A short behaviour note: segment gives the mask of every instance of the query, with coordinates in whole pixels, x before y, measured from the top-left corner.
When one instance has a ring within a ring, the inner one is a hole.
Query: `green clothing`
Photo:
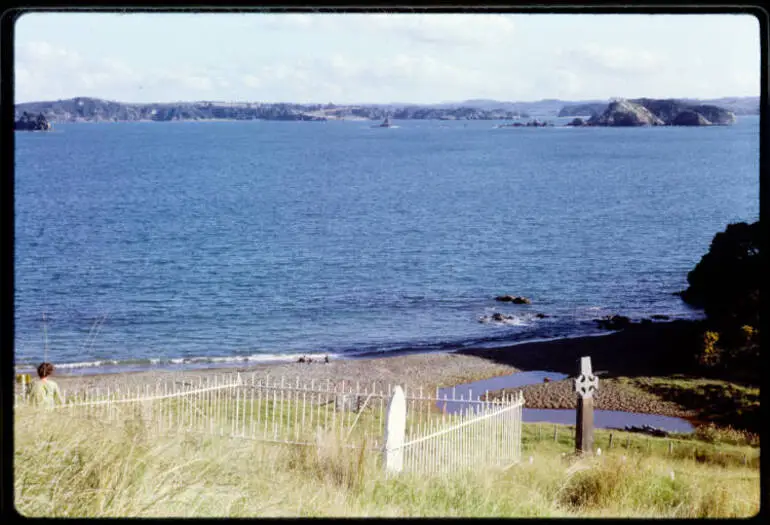
[[[48,379],[45,381],[40,381],[36,382],[32,389],[31,398],[32,403],[40,406],[53,407],[55,403],[62,404],[64,402],[58,386],[54,381]]]

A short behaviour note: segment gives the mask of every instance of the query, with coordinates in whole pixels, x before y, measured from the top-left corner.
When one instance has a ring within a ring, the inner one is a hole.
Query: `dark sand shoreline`
[[[574,377],[578,373],[580,356],[591,356],[594,370],[604,379],[621,376],[658,376],[686,372],[686,359],[676,359],[677,351],[699,329],[699,323],[691,321],[672,322],[637,325],[603,336],[588,336],[537,342],[529,342],[496,348],[466,349],[448,353],[401,353],[309,363],[284,362],[174,371],[161,370],[104,374],[75,375],[57,374],[55,379],[65,392],[91,387],[105,388],[117,385],[133,387],[151,385],[166,379],[177,378],[186,380],[215,375],[249,374],[254,373],[305,381],[358,382],[362,385],[400,385],[409,389],[423,388],[426,394],[440,388],[523,371],[538,370],[558,372]],[[655,400],[647,396],[624,395],[605,380],[607,388],[599,397],[601,408],[687,417],[693,414],[668,400]],[[570,379],[524,387],[526,406],[532,408],[571,408]]]

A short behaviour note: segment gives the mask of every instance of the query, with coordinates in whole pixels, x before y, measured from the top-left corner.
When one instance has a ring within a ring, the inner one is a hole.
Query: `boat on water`
[[[390,122],[389,116],[386,116],[386,117],[382,123],[380,125],[374,126],[372,127],[384,128],[388,128],[392,127],[392,124]]]

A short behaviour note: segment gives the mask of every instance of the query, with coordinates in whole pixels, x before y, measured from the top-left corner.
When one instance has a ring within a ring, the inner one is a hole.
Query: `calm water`
[[[686,274],[705,253],[714,234],[731,222],[758,219],[758,117],[742,117],[733,127],[622,129],[493,129],[493,122],[401,121],[398,129],[372,129],[367,122],[223,122],[59,124],[53,133],[16,133],[15,214],[15,355],[20,364],[39,362],[45,355],[58,364],[96,364],[121,369],[180,363],[191,366],[236,359],[269,360],[303,353],[341,355],[399,350],[442,350],[596,332],[591,319],[614,312],[637,318],[657,313],[678,317],[698,316],[671,293],[686,287]],[[530,306],[496,303],[493,296],[511,293],[532,298]],[[495,311],[516,316],[505,324],[478,322]],[[535,319],[539,311],[552,317]]]
[[[547,378],[553,381],[564,380],[568,375],[551,371],[526,371],[458,385],[456,387],[439,389],[437,406],[449,414],[454,414],[468,409],[468,403],[442,400],[451,399],[477,400],[487,391],[493,392],[505,388],[514,393],[518,387],[541,383]],[[648,425],[671,432],[690,433],[695,429],[690,422],[682,418],[652,414],[605,410],[594,410],[594,425],[598,428],[616,428],[623,429],[627,426],[641,426]],[[543,409],[523,408],[522,413],[522,420],[526,422],[543,422],[576,425],[576,409]]]

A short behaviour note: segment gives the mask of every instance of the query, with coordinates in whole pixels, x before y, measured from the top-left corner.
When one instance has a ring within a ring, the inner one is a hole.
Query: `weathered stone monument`
[[[575,389],[578,396],[577,404],[575,448],[577,454],[591,454],[593,445],[594,414],[593,413],[593,392],[598,389],[598,379],[592,372],[591,361],[590,357],[581,357],[581,372],[575,381]]]

